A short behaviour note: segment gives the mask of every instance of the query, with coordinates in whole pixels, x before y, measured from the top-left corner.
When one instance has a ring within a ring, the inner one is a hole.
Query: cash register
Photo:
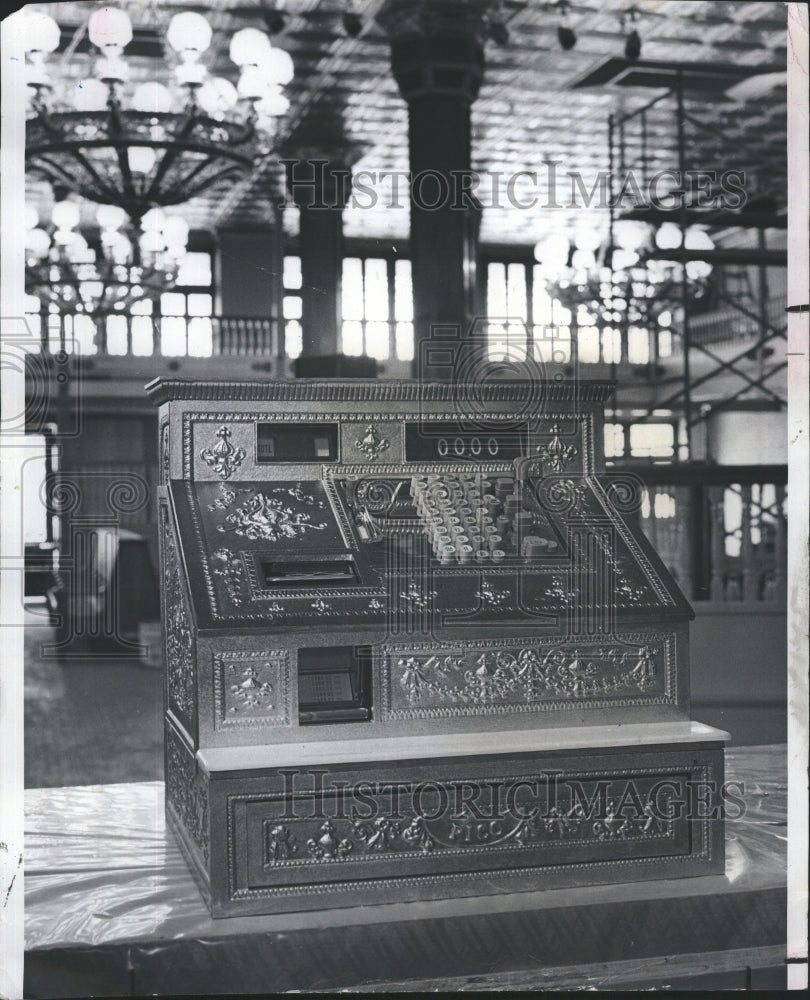
[[[229,381],[159,378],[146,388],[159,407],[161,591],[165,652],[165,763],[167,816],[214,917],[723,873],[723,733],[691,720],[689,708],[689,606],[637,524],[641,490],[635,478],[605,473],[602,412],[613,386],[604,382],[492,381],[484,385],[357,380]]]

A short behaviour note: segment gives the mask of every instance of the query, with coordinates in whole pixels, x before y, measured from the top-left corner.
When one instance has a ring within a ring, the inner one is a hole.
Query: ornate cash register
[[[161,378],[147,388],[160,408],[162,608],[165,642],[166,811],[213,916],[256,913],[723,873],[723,734],[689,719],[688,624],[693,612],[635,522],[641,494],[633,478],[605,474],[602,445],[603,407],[613,387],[597,382],[492,382],[481,386],[381,381],[219,382]]]

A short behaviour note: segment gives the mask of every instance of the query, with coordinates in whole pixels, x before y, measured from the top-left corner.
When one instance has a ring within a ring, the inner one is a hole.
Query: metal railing
[[[88,357],[138,357],[161,356],[170,357],[273,356],[275,347],[274,320],[266,317],[202,316],[198,317],[150,316],[122,312],[113,315],[93,318],[85,314],[48,314],[32,315],[32,320],[39,323],[40,341],[43,353],[52,354],[60,352]]]

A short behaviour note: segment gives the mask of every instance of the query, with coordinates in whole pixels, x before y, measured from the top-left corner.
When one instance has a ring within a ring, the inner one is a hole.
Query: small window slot
[[[356,584],[359,578],[353,558],[342,559],[306,560],[259,560],[265,587],[269,588],[334,586]]]
[[[371,648],[366,646],[344,646],[298,649],[298,681],[299,725],[370,721],[371,717]]]

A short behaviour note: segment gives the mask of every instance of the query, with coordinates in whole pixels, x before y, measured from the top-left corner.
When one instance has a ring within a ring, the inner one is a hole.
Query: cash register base
[[[214,917],[723,873],[723,733],[692,721],[689,712],[689,606],[637,524],[638,492],[631,481],[605,475],[601,443],[608,384],[523,381],[476,386],[383,382],[209,382],[158,379],[148,390],[161,405],[159,514],[165,639],[166,811]]]
[[[167,815],[214,917],[510,892],[723,873],[724,865],[723,824],[719,821],[723,772],[722,733],[694,723],[685,727],[629,725],[624,732],[559,731],[542,739],[525,731],[499,734],[499,739],[437,739],[431,756],[417,756],[413,740],[380,741],[380,748],[320,744],[316,752],[294,745],[246,756],[226,750],[192,753],[177,732],[167,728]],[[375,749],[387,756],[368,757]]]

